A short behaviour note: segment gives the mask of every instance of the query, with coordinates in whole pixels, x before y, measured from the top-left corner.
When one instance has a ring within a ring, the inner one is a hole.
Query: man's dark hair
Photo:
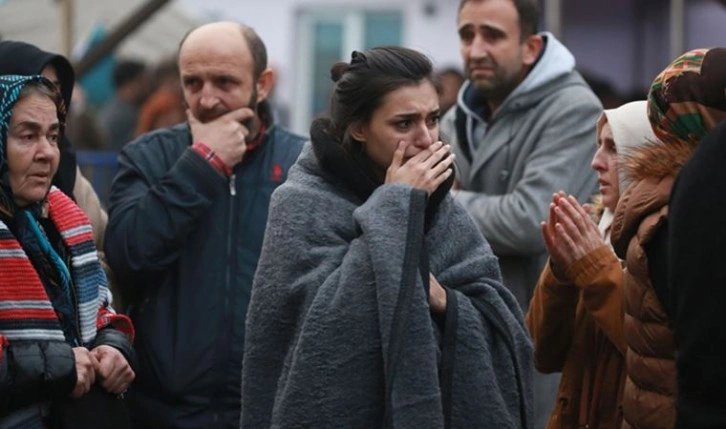
[[[540,9],[539,0],[512,0],[519,17],[520,35],[521,41],[532,35],[537,34],[539,26],[540,14]],[[458,12],[459,14],[466,3],[475,2],[479,3],[488,0],[460,0]]]
[[[350,63],[341,61],[331,67],[331,77],[335,83],[331,99],[330,115],[333,128],[332,133],[346,148],[350,149],[350,127],[356,124],[369,122],[374,112],[384,101],[386,95],[402,87],[417,85],[426,80],[432,82],[432,63],[425,55],[407,48],[390,46],[391,47],[377,47],[361,52],[354,51]]]
[[[242,33],[247,43],[251,53],[254,65],[253,70],[253,75],[255,82],[259,79],[261,75],[267,67],[267,61],[268,63],[266,47],[263,42],[255,30],[248,26],[240,24]]]
[[[114,68],[112,77],[114,86],[117,89],[122,87],[127,83],[133,81],[142,76],[145,71],[145,66],[142,62],[134,60],[125,60],[118,62]]]

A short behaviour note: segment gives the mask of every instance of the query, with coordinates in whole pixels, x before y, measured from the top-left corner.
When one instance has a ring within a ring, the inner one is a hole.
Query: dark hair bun
[[[347,62],[339,61],[332,66],[330,71],[333,82],[338,82],[345,72],[349,70],[350,66]]]

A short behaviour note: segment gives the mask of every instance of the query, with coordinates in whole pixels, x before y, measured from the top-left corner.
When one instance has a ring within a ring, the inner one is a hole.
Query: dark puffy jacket
[[[239,423],[241,370],[246,312],[265,228],[271,194],[286,178],[288,170],[300,153],[305,139],[274,126],[270,127],[262,144],[245,155],[243,162],[236,166],[231,179],[223,176],[191,148],[191,137],[187,124],[150,133],[125,146],[119,157],[119,171],[112,185],[105,248],[109,263],[133,304],[128,310],[137,330],[136,349],[140,368],[128,402],[140,427],[190,428],[237,427]]]

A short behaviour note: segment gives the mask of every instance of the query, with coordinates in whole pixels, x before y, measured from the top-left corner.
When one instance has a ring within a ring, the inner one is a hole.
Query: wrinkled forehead
[[[59,131],[62,126],[55,103],[49,97],[42,94],[32,94],[20,99],[15,105],[12,112],[8,129],[9,134],[29,132],[42,134]]]
[[[179,57],[179,72],[182,77],[189,74],[224,75],[244,76],[253,73],[253,61],[250,53],[243,41],[237,40],[237,43],[208,45],[194,41],[190,41],[182,47]]]

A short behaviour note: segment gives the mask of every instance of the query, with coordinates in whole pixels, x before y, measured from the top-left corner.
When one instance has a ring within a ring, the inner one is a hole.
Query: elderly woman
[[[24,42],[5,40],[0,42],[0,75],[42,75],[57,85],[66,107],[70,106],[72,95],[74,91],[75,74],[71,64],[65,57],[44,51],[33,45]],[[107,215],[101,206],[99,199],[89,181],[82,175],[77,163],[72,144],[64,134],[58,146],[61,154],[61,160],[52,183],[67,195],[73,198],[90,219],[93,230],[95,244],[98,248],[102,248],[104,234],[107,222]]]
[[[109,306],[110,298],[105,276],[98,260],[88,219],[74,202],[51,184],[59,164],[59,142],[62,135],[65,110],[62,99],[52,83],[43,76],[0,76],[0,398],[0,427],[60,427],[78,417],[79,405],[94,385],[111,394],[122,394],[134,379],[134,373],[129,364],[133,327],[125,316],[116,315]],[[67,416],[69,410],[74,410],[75,416]],[[107,426],[95,421],[97,427]]]

